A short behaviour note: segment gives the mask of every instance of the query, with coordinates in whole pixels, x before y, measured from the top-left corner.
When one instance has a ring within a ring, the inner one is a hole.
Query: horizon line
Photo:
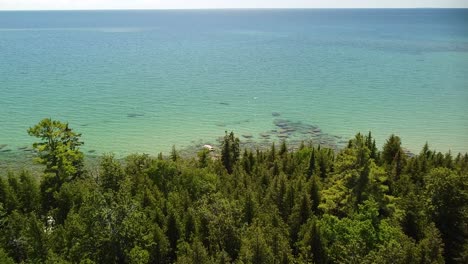
[[[39,11],[37,12],[46,11],[176,11],[205,10],[315,10],[320,9],[327,10],[358,9],[366,9],[370,10],[375,9],[379,10],[388,9],[398,10],[411,9],[468,9],[468,7],[229,7],[217,8],[215,7],[211,8],[206,8],[109,8],[87,9],[0,9],[0,12],[24,12]]]

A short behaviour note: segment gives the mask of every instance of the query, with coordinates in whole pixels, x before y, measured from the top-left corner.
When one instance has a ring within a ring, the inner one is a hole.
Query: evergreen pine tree
[[[309,179],[314,174],[316,167],[316,163],[315,148],[312,148],[311,155],[310,154],[309,164],[307,172],[307,178]]]

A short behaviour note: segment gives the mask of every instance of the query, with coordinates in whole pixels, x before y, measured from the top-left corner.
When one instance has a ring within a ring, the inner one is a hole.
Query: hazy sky
[[[206,8],[325,8],[346,8],[359,7],[380,8],[391,7],[389,8],[408,7],[463,7],[468,8],[468,0],[0,0],[0,10],[29,10],[76,9],[183,9]]]

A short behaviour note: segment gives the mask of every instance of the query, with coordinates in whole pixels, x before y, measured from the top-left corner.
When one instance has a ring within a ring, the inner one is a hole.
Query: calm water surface
[[[357,132],[372,131],[381,147],[390,133],[401,135],[405,147],[417,153],[427,140],[431,147],[441,151],[468,152],[468,10],[432,9],[402,10],[330,10],[111,11],[53,12],[0,12],[0,139],[1,153],[20,152],[34,141],[25,131],[44,117],[69,121],[71,127],[82,133],[86,152],[102,153],[111,151],[120,155],[136,152],[156,153],[169,151],[173,144],[181,148],[202,142],[213,142],[227,130],[250,138],[254,141],[279,140],[278,135],[293,140],[304,138],[338,145]],[[290,131],[282,131],[285,125]]]

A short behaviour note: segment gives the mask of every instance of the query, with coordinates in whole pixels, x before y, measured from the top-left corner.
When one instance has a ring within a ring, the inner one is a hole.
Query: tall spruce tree
[[[232,132],[228,134],[226,130],[225,135],[223,142],[221,157],[222,162],[228,173],[231,174],[233,170],[233,168],[235,164],[238,160],[240,155],[240,142],[238,138],[234,136],[234,133]]]

